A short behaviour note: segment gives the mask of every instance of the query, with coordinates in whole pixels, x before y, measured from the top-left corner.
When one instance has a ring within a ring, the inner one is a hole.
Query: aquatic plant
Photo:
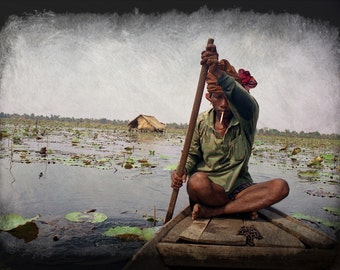
[[[301,213],[295,213],[292,215],[290,215],[294,218],[301,220],[309,221],[309,222],[322,224],[327,227],[329,227],[333,229],[338,230],[340,229],[340,222],[336,221],[326,221],[320,218],[315,217],[310,215],[308,215]]]
[[[336,207],[325,207],[327,206],[323,207],[323,211],[324,210],[331,213],[332,214],[336,216],[340,216],[340,208]]]
[[[151,240],[158,228],[157,227],[147,228],[142,228],[126,226],[117,226],[113,228],[110,228],[106,231],[103,234],[103,235],[112,237],[116,237],[121,239],[125,241],[134,241],[138,240],[145,241]]]
[[[0,216],[0,231],[9,231],[14,229],[27,223],[32,222],[36,220],[41,216],[39,215],[34,216],[36,217],[30,218],[25,218],[20,215],[14,213],[10,213],[2,216]]]
[[[99,223],[104,222],[107,218],[107,216],[105,214],[97,212],[92,212],[87,211],[83,212],[72,212],[65,215],[65,219],[66,219],[72,222],[80,222]]]

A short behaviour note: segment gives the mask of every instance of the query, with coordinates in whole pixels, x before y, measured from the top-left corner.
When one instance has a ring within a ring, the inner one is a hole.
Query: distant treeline
[[[279,136],[292,137],[311,138],[322,138],[326,139],[339,140],[340,138],[340,134],[334,134],[336,133],[330,134],[321,134],[321,133],[317,131],[311,132],[305,132],[303,131],[299,132],[287,130],[283,131],[280,131],[276,129],[262,128],[257,130],[257,134],[260,135],[268,135]]]
[[[95,123],[109,125],[123,126],[127,126],[130,121],[128,120],[116,120],[118,119],[111,120],[104,118],[97,119],[89,118],[62,117],[58,115],[53,115],[47,116],[31,114],[9,114],[1,112],[0,115],[0,119],[6,118],[19,119],[23,119],[52,121],[82,123]],[[322,134],[318,131],[310,132],[306,132],[302,131],[300,132],[287,130],[283,131],[280,131],[276,129],[265,128],[257,129],[257,134],[262,135],[284,136],[289,137],[315,138],[320,138],[340,140],[340,134]],[[167,129],[188,129],[188,124],[167,123]]]

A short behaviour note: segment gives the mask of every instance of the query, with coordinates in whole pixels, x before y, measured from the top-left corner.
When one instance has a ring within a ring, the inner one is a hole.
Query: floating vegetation
[[[138,240],[142,241],[146,241],[150,240],[158,229],[157,227],[147,228],[143,228],[141,229],[137,227],[123,226],[118,226],[109,229],[103,233],[103,235],[112,237],[116,237],[121,239],[125,241],[134,241]]]
[[[25,218],[20,215],[14,213],[10,213],[2,216],[0,216],[0,230],[5,231],[9,231],[14,229],[27,223],[32,222],[36,220],[41,216],[39,215],[38,215],[32,218]]]
[[[315,157],[308,162],[307,166],[309,167],[318,168],[322,168],[322,164],[321,164],[323,160],[322,156],[317,156]]]
[[[305,192],[309,195],[319,197],[324,197],[333,198],[338,196],[334,193],[322,190],[308,190]]]
[[[295,147],[291,153],[291,155],[296,155],[301,152],[301,148],[300,147],[296,147],[296,149]]]
[[[323,211],[324,210],[331,213],[332,214],[336,216],[340,216],[340,208],[334,207],[323,207]]]
[[[309,221],[309,222],[321,224],[328,227],[336,230],[340,229],[340,222],[336,221],[326,221],[320,218],[315,217],[310,215],[306,215],[302,213],[295,213],[292,215],[290,215],[294,218],[301,220]]]
[[[316,180],[320,178],[320,175],[318,170],[308,170],[304,171],[299,171],[297,175],[299,175],[297,176],[303,179],[312,180]]]
[[[165,165],[164,170],[173,171],[177,169],[177,164],[170,164],[166,166]]]
[[[329,154],[323,153],[325,154],[321,154],[320,156],[324,161],[328,163],[332,163],[336,162],[337,159],[335,155],[333,154]]]
[[[156,211],[157,211],[155,206],[154,205],[153,214],[152,216],[147,214],[144,214],[143,217],[145,220],[151,223],[153,223],[153,224],[155,227],[158,222],[163,222],[163,219],[159,218],[158,219],[156,215]]]
[[[65,215],[65,219],[66,219],[72,222],[80,222],[99,223],[104,222],[107,218],[107,216],[105,214],[97,212],[93,212],[96,210],[92,211],[78,212],[72,212]]]

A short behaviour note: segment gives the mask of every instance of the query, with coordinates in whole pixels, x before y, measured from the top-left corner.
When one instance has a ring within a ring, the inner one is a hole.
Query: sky
[[[337,117],[339,104],[338,23],[335,15],[338,5],[335,1],[226,1],[197,1],[193,2],[181,1],[162,2],[162,6],[156,1],[129,1],[107,5],[106,1],[15,1],[1,1],[2,45],[1,80],[1,92],[0,110],[9,113],[29,113],[48,115],[52,114],[71,117],[101,118],[131,120],[140,113],[155,115],[161,122],[176,122],[183,123],[188,121],[200,68],[197,57],[204,47],[207,37],[215,37],[221,55],[226,55],[236,67],[250,69],[260,85],[252,92],[260,104],[260,114],[259,127],[276,128],[280,130],[312,131],[316,130],[327,133],[340,133]],[[23,12],[29,13],[38,10],[36,15],[23,17]],[[209,109],[209,104],[203,100],[201,109]],[[318,96],[323,88],[323,100]],[[11,13],[18,16],[10,18]]]

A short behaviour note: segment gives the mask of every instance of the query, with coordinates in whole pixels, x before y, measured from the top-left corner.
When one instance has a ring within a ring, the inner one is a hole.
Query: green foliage
[[[334,221],[335,222],[327,221],[326,221],[322,219],[312,216],[303,214],[304,213],[295,213],[291,216],[294,218],[301,220],[305,220],[311,222],[323,224],[325,226],[332,228],[336,230],[340,229],[340,222]]]
[[[104,222],[107,218],[107,216],[105,214],[96,212],[88,212],[90,213],[82,212],[72,212],[65,215],[65,219],[66,219],[72,222],[82,222],[99,223]]]
[[[9,231],[14,229],[27,223],[37,220],[40,216],[40,215],[34,216],[36,217],[26,219],[20,215],[13,213],[11,213],[6,215],[0,216],[0,230],[5,231]]]
[[[175,164],[170,164],[166,166],[165,165],[164,170],[173,171],[177,169],[177,165]]]
[[[103,233],[103,235],[112,237],[116,237],[122,239],[126,241],[133,241],[137,240],[146,241],[151,240],[154,235],[157,229],[156,227],[150,228],[145,228],[141,229],[137,227],[123,226],[117,226],[115,227],[110,229]]]
[[[340,208],[334,207],[323,207],[324,210],[331,213],[332,214],[338,216],[340,216]]]

